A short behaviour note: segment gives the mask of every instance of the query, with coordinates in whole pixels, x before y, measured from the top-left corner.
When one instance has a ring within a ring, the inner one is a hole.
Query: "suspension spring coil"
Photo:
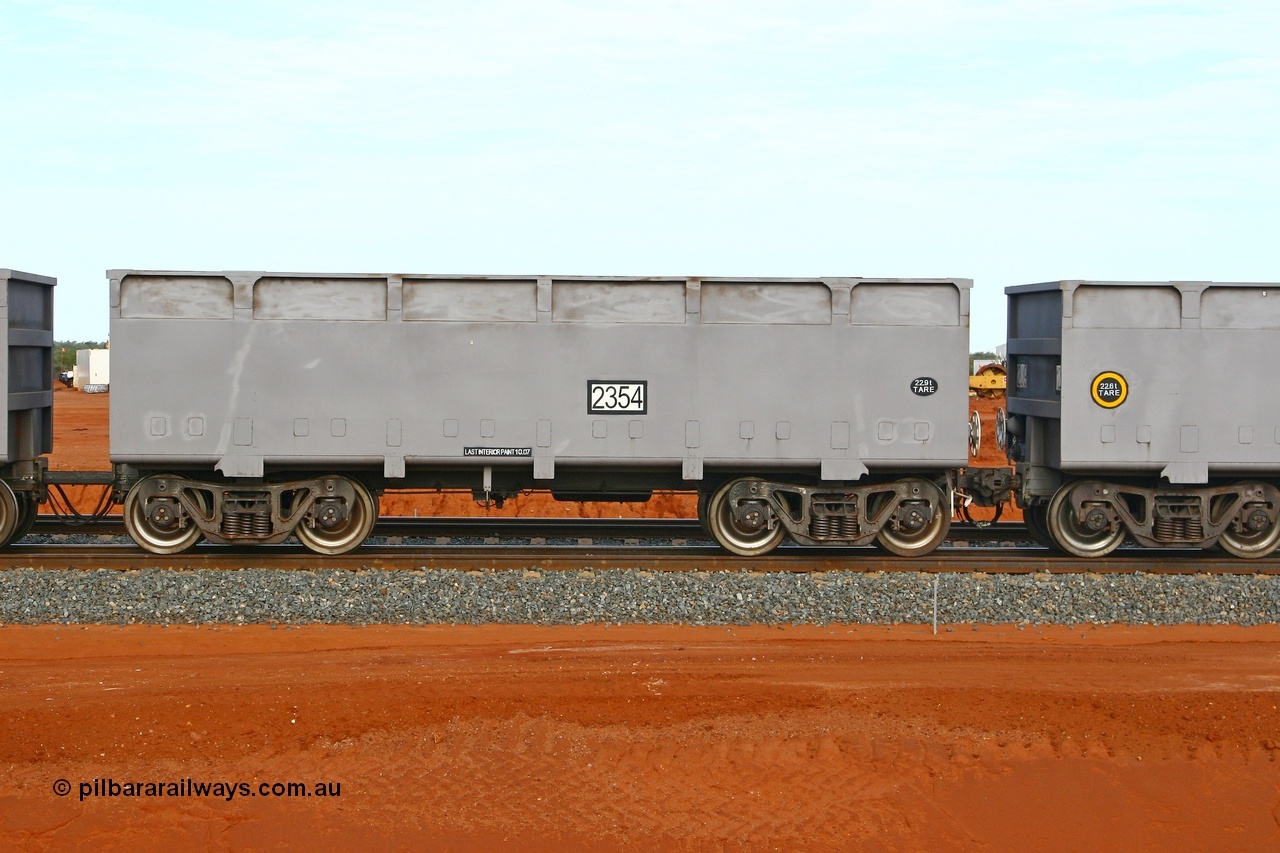
[[[810,524],[810,536],[815,539],[856,539],[860,534],[860,525],[852,506],[847,507],[841,506],[841,510],[848,510],[849,514],[826,513],[820,514],[816,513],[812,516]]]
[[[1189,518],[1155,518],[1153,525],[1153,533],[1156,540],[1164,542],[1195,542],[1203,539],[1203,523],[1199,517]]]
[[[227,538],[246,537],[262,537],[269,536],[272,531],[272,524],[270,514],[266,509],[261,511],[247,511],[225,512],[223,518],[221,529],[223,536]]]
[[[816,515],[811,518],[810,531],[811,537],[815,539],[822,539],[831,538],[834,534],[834,530],[836,517],[827,515]]]

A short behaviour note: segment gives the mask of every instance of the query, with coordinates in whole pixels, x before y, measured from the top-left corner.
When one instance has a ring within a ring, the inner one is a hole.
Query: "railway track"
[[[82,524],[42,518],[29,537],[11,546],[0,565],[16,568],[65,569],[208,569],[275,568],[285,570],[367,569],[392,570],[438,569],[469,570],[605,571],[610,570],[796,572],[888,572],[1032,574],[1036,573],[1153,574],[1280,574],[1280,557],[1249,561],[1210,551],[1121,549],[1104,559],[1083,560],[1032,546],[1023,524],[1003,523],[984,528],[955,524],[950,542],[926,557],[901,558],[874,548],[808,548],[784,545],[769,555],[748,559],[725,553],[710,541],[696,521],[681,519],[575,519],[391,518],[380,521],[372,540],[355,552],[338,556],[319,556],[294,543],[252,548],[201,546],[183,554],[157,557],[119,540],[124,531],[118,521],[100,520]]]

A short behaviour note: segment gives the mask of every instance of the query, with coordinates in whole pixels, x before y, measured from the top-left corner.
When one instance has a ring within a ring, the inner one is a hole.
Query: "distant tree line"
[[[77,357],[76,353],[82,349],[99,349],[106,348],[106,342],[90,341],[55,341],[53,349],[53,361],[55,374],[59,374],[73,370],[75,366]]]
[[[985,351],[983,352],[975,352],[970,354],[969,365],[969,371],[972,376],[974,368],[974,363],[979,360],[987,360],[999,358],[998,353]]]

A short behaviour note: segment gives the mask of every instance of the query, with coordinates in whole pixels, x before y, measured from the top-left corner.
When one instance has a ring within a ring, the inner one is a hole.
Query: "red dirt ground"
[[[943,626],[761,628],[620,627],[8,626],[0,631],[0,848],[29,850],[318,849],[421,850],[1000,850],[1251,851],[1280,847],[1280,628]],[[294,782],[338,795],[285,798],[259,794],[259,785]],[[233,794],[190,796],[191,785],[222,782]],[[61,418],[73,409],[68,392],[55,397]],[[59,464],[79,451],[62,443]]]
[[[933,636],[929,628],[429,627],[11,627],[0,628],[0,769],[0,844],[7,849],[52,850],[126,849],[611,850],[1270,850],[1280,845],[1280,629],[966,628]],[[261,795],[259,785],[293,782],[338,796],[277,798]],[[194,783],[227,783],[233,796],[178,796]]]

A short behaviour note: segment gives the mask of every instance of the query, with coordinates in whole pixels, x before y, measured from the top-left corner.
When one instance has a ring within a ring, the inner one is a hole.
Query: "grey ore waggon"
[[[8,269],[0,269],[0,332],[7,357],[0,359],[0,387],[7,390],[4,417],[0,418],[0,533],[0,547],[22,537],[33,526],[40,502],[45,502],[47,462],[43,455],[52,451],[53,359],[53,290],[57,279]]]
[[[112,361],[110,450],[127,530],[143,549],[176,553],[200,541],[274,543],[293,535],[317,553],[343,554],[369,536],[385,488],[470,489],[478,499],[500,501],[527,489],[544,489],[564,500],[644,500],[655,490],[697,490],[702,523],[725,549],[744,556],[766,553],[788,537],[803,544],[879,545],[901,555],[927,554],[945,539],[971,444],[967,374],[970,279],[563,277],[118,271],[109,271]]]
[[[996,428],[1018,473],[1017,498],[1029,528],[1043,543],[1085,558],[1106,555],[1128,538],[1145,547],[1207,548],[1216,545],[1236,556],[1253,559],[1273,553],[1280,542],[1280,393],[1275,370],[1280,361],[1280,283],[1122,282],[1072,280],[1008,287],[1008,418]]]

